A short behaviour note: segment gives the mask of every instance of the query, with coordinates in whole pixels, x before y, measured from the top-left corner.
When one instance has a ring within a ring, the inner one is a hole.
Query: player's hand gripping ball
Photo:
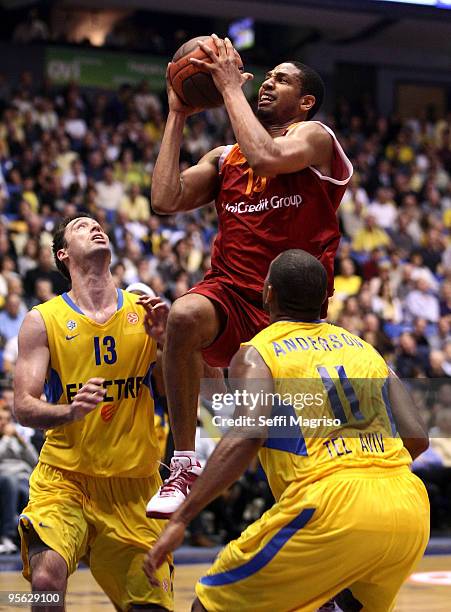
[[[194,65],[191,61],[191,57],[211,64],[211,58],[198,45],[198,41],[202,41],[206,45],[217,55],[217,47],[214,38],[210,36],[198,36],[188,41],[181,46],[174,55],[168,71],[169,80],[174,90],[183,103],[189,107],[203,109],[217,107],[223,105],[223,97],[216,87],[211,75],[204,67]],[[238,52],[234,50],[238,67],[241,72],[243,71],[243,63]]]

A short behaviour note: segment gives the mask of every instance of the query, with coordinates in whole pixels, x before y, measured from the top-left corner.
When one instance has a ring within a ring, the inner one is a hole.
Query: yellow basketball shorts
[[[19,527],[24,577],[30,580],[30,570],[28,554],[28,534],[31,526],[44,543],[63,557],[68,567],[68,574],[73,573],[81,559],[88,564],[94,577],[118,609],[127,610],[131,604],[142,605],[151,602],[168,609],[173,610],[172,557],[156,573],[161,587],[151,587],[142,569],[144,555],[158,538],[165,522],[147,519],[145,515],[146,504],[162,483],[158,473],[148,478],[98,478],[59,469],[44,463],[39,463],[32,474],[30,481],[30,501],[21,515]]]
[[[363,611],[386,612],[393,609],[395,598],[403,582],[423,555],[429,536],[429,503],[424,485],[405,467],[392,469],[347,469],[334,474],[303,489],[296,484],[290,486],[280,500],[236,540],[229,543],[220,554],[208,572],[196,585],[196,593],[203,606],[210,612],[238,610],[242,612],[306,612],[314,610],[345,589],[347,598],[359,602]]]

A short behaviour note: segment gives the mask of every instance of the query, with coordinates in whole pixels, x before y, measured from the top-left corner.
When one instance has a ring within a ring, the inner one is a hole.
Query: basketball
[[[213,79],[210,74],[201,67],[196,66],[189,61],[191,57],[210,63],[210,59],[198,45],[198,41],[202,41],[216,53],[216,46],[214,40],[211,36],[198,36],[184,43],[176,52],[173,57],[171,65],[169,69],[169,78],[172,86],[177,94],[183,102],[192,107],[211,108],[217,107],[223,105],[223,100],[222,96],[215,86]],[[242,72],[243,66],[241,58],[237,52],[235,51],[239,63],[239,67]]]

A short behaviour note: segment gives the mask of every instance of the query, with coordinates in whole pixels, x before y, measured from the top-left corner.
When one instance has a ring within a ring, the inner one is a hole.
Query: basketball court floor
[[[419,567],[406,583],[401,591],[396,608],[396,612],[451,612],[451,555],[434,555],[425,557]],[[113,612],[114,608],[98,586],[87,569],[81,569],[70,579],[67,602],[67,610],[77,612],[81,610],[85,612]],[[197,579],[207,570],[208,564],[185,564],[176,566],[175,593],[175,612],[188,612],[194,595],[194,585]],[[0,591],[22,591],[29,590],[29,585],[22,577],[19,571],[0,572]],[[8,611],[19,608],[0,605],[0,610]],[[257,604],[254,612],[258,612]]]

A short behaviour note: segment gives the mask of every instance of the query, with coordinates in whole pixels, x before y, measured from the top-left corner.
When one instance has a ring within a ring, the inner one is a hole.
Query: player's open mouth
[[[270,94],[265,93],[261,95],[259,100],[259,104],[262,104],[269,103],[275,100],[275,97],[270,95]]]
[[[99,241],[105,242],[106,240],[104,236],[100,234],[97,234],[92,237],[93,242],[94,241]]]

